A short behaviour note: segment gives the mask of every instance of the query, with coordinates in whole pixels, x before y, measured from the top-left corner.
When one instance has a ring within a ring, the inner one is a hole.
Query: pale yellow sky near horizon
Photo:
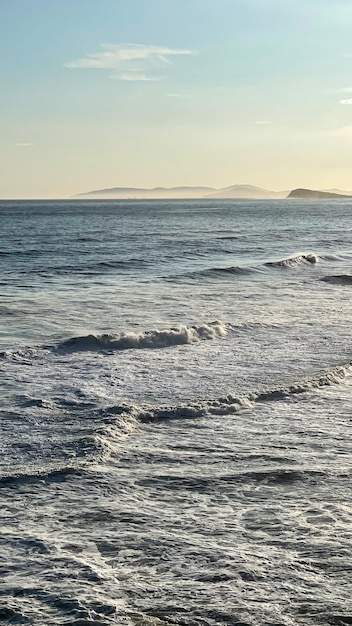
[[[278,125],[255,125],[251,128],[226,130],[206,129],[202,132],[193,127],[188,130],[186,145],[184,136],[176,129],[142,129],[117,134],[109,133],[108,125],[102,130],[100,123],[99,129],[94,129],[78,149],[67,149],[65,137],[47,138],[42,136],[42,143],[12,146],[8,151],[8,158],[5,166],[9,171],[2,197],[25,198],[65,197],[93,190],[114,187],[140,187],[207,186],[220,188],[235,184],[250,184],[277,191],[301,187],[317,189],[336,188],[348,190],[351,170],[345,166],[345,160],[350,160],[350,138],[342,136],[333,137],[321,135],[313,138]],[[333,153],[323,148],[331,142],[337,143],[340,149]],[[21,180],[16,179],[21,171]]]
[[[158,0],[131,0],[127,3],[105,0],[104,8],[94,0],[61,1],[58,6],[39,0],[15,1],[0,5],[0,38],[5,52],[0,74],[3,88],[0,124],[0,198],[66,198],[76,194],[112,187],[205,186],[221,188],[236,184],[249,184],[276,191],[299,188],[351,190],[352,186],[352,96],[351,57],[352,2],[345,0],[286,0],[215,0],[171,0],[164,4]]]

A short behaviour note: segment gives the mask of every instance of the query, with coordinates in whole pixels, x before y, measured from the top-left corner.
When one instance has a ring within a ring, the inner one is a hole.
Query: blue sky
[[[205,185],[220,187],[238,183],[248,183],[274,189],[287,189],[297,186],[352,189],[350,177],[352,162],[352,4],[350,0],[98,0],[0,0],[1,93],[0,144],[0,197],[63,197],[86,190],[116,186]]]

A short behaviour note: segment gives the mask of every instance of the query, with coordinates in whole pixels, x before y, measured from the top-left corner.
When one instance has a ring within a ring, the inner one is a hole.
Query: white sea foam
[[[317,264],[319,261],[319,257],[314,253],[304,253],[293,256],[288,258],[277,261],[269,262],[265,263],[266,266],[271,267],[276,267],[293,268],[302,265],[306,263],[313,265]]]
[[[90,335],[72,338],[62,342],[57,347],[58,350],[70,351],[90,351],[113,350],[144,349],[155,349],[194,343],[203,340],[212,340],[217,338],[226,336],[227,332],[226,327],[220,322],[216,321],[198,326],[182,326],[165,330],[156,330],[138,333],[134,332],[115,334]]]
[[[253,408],[257,403],[283,400],[295,395],[308,393],[321,388],[340,384],[351,372],[351,364],[345,364],[316,374],[310,377],[286,386],[259,390],[236,396],[231,394],[217,399],[193,402],[183,405],[171,407],[165,406],[154,407],[150,406],[139,407],[135,405],[119,405],[108,407],[102,412],[106,415],[115,415],[122,416],[130,415],[133,419],[143,423],[156,422],[165,420],[195,418],[199,417],[229,415]]]
[[[287,626],[348,623],[352,614],[350,574],[351,484],[350,412],[352,387],[349,364],[336,369],[336,363],[349,363],[351,314],[348,285],[351,262],[350,213],[345,203],[292,203],[283,202],[157,202],[11,203],[0,210],[4,247],[10,251],[31,250],[2,256],[2,341],[0,358],[1,398],[1,506],[3,521],[3,556],[8,566],[3,573],[1,618],[6,622],[58,626],[69,623],[178,624],[279,624]],[[224,319],[223,331],[208,323],[203,331],[201,321]],[[119,606],[120,580],[128,606]],[[72,345],[53,347],[72,336]]]

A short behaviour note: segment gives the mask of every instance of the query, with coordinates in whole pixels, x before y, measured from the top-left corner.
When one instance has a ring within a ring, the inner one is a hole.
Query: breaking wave
[[[62,342],[56,347],[56,351],[68,351],[72,352],[87,351],[100,351],[109,350],[115,351],[133,349],[156,349],[165,348],[177,345],[182,345],[194,343],[203,340],[210,340],[226,336],[227,332],[226,328],[220,321],[215,321],[210,323],[192,327],[182,326],[165,330],[156,330],[139,333],[135,332],[116,334],[108,334],[96,335],[92,334],[85,336],[71,338]]]
[[[102,409],[102,415],[117,415],[122,416],[128,414],[138,422],[144,423],[157,422],[165,420],[227,415],[237,413],[244,410],[253,408],[257,403],[278,401],[287,399],[291,396],[310,392],[317,389],[341,383],[351,371],[351,364],[345,364],[320,373],[302,381],[286,386],[270,389],[266,389],[237,396],[230,394],[219,399],[190,403],[186,405],[171,407],[141,407],[125,405],[118,405]]]
[[[30,458],[28,463],[15,466],[8,474],[6,470],[0,477],[0,489],[15,484],[45,482],[49,483],[79,478],[82,473],[93,468],[98,463],[107,461],[115,454],[119,452],[122,440],[143,424],[153,424],[179,420],[235,415],[252,409],[259,403],[282,401],[289,401],[290,397],[341,383],[351,371],[351,364],[345,364],[317,374],[300,382],[285,386],[254,391],[241,395],[230,394],[214,399],[196,401],[177,406],[168,406],[138,405],[123,403],[110,406],[90,408],[89,414],[92,420],[87,432],[72,441],[74,454],[70,460],[66,456],[62,460],[58,459],[52,464],[43,463],[40,454],[35,459]]]
[[[305,253],[297,255],[282,260],[264,263],[266,267],[283,268],[294,268],[305,264],[309,264],[313,265],[319,262],[319,258],[316,254],[312,253]]]

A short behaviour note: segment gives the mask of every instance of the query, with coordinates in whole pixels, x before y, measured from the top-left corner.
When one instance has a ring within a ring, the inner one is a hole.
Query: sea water
[[[352,203],[349,199],[334,201],[14,201],[0,202],[0,378],[1,382],[0,499],[0,623],[33,625],[224,626],[342,626],[352,623],[352,379],[351,375]]]

